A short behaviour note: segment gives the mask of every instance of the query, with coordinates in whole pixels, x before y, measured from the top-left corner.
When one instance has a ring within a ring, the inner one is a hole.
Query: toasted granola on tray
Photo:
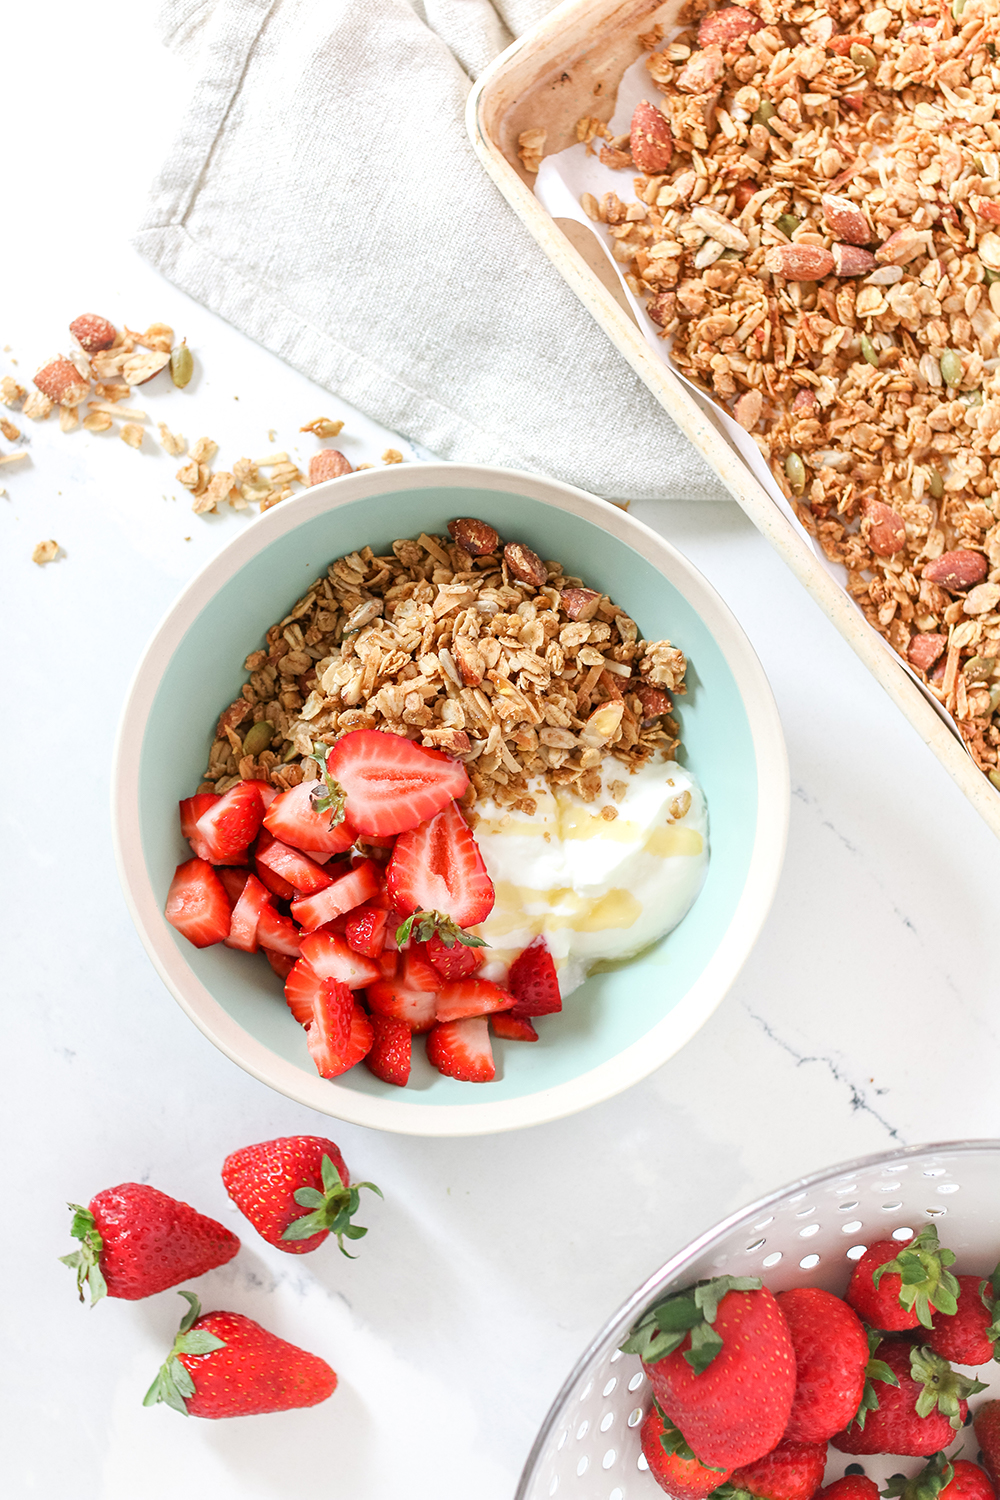
[[[645,36],[651,85],[664,97],[638,106],[630,136],[616,138],[597,120],[580,121],[579,139],[607,138],[600,155],[607,166],[636,170],[634,202],[583,195],[584,210],[607,226],[628,284],[662,330],[678,369],[727,407],[754,439],[805,527],[847,572],[847,587],[869,621],[911,665],[953,717],[975,761],[1000,787],[1000,526],[995,508],[1000,462],[1000,79],[1000,0],[957,0],[948,8],[927,0],[801,5],[760,0],[713,10],[696,0],[681,13],[687,27],[661,48],[662,31]]]

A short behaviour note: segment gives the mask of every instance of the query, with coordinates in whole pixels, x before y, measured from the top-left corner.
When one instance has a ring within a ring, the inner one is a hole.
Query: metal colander
[[[842,1294],[852,1265],[876,1239],[905,1238],[930,1220],[944,1220],[939,1229],[942,1242],[956,1252],[956,1272],[989,1275],[1000,1257],[1000,1141],[990,1140],[920,1146],[856,1160],[800,1180],[733,1215],[675,1255],[629,1299],[588,1348],[562,1388],[544,1422],[523,1471],[515,1500],[654,1500],[663,1493],[646,1471],[638,1433],[650,1402],[650,1388],[636,1356],[620,1354],[618,1346],[646,1307],[669,1291],[718,1274],[759,1275],[773,1292],[811,1283]],[[843,1473],[848,1463],[862,1463],[867,1474],[880,1483],[893,1472],[916,1473],[926,1460],[894,1457],[854,1459],[831,1450],[826,1483]],[[976,1458],[976,1444],[971,1435],[960,1435],[966,1457]],[[996,1387],[1000,1387],[1000,1371],[994,1363],[975,1372],[981,1381],[997,1370]],[[973,1398],[975,1405],[1000,1391],[993,1389]]]

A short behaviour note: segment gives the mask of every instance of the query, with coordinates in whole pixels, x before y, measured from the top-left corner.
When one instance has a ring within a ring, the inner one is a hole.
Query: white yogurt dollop
[[[544,935],[556,964],[563,996],[578,986],[598,961],[629,958],[674,928],[687,912],[703,884],[708,862],[707,809],[697,780],[676,762],[654,758],[633,774],[609,757],[603,768],[603,794],[588,804],[569,790],[552,791],[541,778],[529,789],[538,806],[534,815],[500,807],[492,801],[479,804],[475,836],[496,891],[496,903],[488,919],[473,930],[491,945],[481,975],[503,984],[510,963],[535,936]],[[627,787],[616,803],[612,791],[616,781]],[[613,807],[614,817],[601,813]]]

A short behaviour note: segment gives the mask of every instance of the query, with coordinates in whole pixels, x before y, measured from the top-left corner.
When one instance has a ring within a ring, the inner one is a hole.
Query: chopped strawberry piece
[[[270,868],[255,856],[253,860],[254,870],[258,878],[268,889],[274,895],[283,900],[290,901],[296,899],[299,894],[294,886]]]
[[[346,818],[331,827],[332,811],[318,812],[313,805],[312,796],[317,789],[321,795],[324,789],[322,780],[316,779],[298,785],[278,795],[268,809],[263,824],[275,837],[300,850],[310,852],[340,853],[351,847],[358,835]]]
[[[179,812],[182,835],[189,843],[196,856],[205,859],[211,858],[206,846],[196,833],[195,826],[199,818],[220,799],[219,794],[205,793],[179,801]]]
[[[354,1000],[349,989],[337,981],[322,981],[313,1001],[313,1018],[306,1028],[306,1037],[308,1049],[321,1076],[334,1076],[343,1070],[343,1061],[349,1046]]]
[[[362,835],[383,837],[415,828],[421,822],[431,818],[455,798],[461,797],[469,785],[465,767],[441,752],[421,746],[401,736],[374,730],[355,730],[340,737],[327,756],[327,771],[339,784],[345,793],[347,818]]]
[[[256,787],[260,794],[265,813],[280,794],[277,788],[272,786],[267,782],[259,780],[249,780],[244,784]]]
[[[295,959],[299,957],[301,952],[301,935],[295,923],[275,910],[270,903],[262,908],[258,921],[257,938],[260,945]]]
[[[242,892],[232,912],[230,931],[225,941],[227,946],[247,952],[255,952],[258,946],[257,929],[262,910],[269,905],[269,892],[255,876],[248,875]]]
[[[497,1036],[506,1040],[525,1041],[533,1042],[538,1040],[538,1034],[531,1021],[513,1014],[508,1011],[491,1014],[490,1023],[494,1032]]]
[[[290,970],[285,986],[286,1003],[297,1021],[304,1026],[311,1024],[314,1016],[314,1006],[325,981],[320,980],[306,960],[301,957]]]
[[[223,865],[216,868],[216,873],[224,888],[232,906],[236,905],[242,895],[249,876],[249,871],[244,868]]]
[[[335,918],[370,900],[380,888],[377,866],[367,860],[316,894],[292,903],[291,914],[307,933],[313,931]]]
[[[434,932],[424,946],[427,959],[446,980],[457,980],[468,976],[476,972],[482,964],[486,955],[483,947],[467,946],[456,939],[449,948],[438,933]]]
[[[338,1046],[327,1029],[327,1006],[325,1001],[321,1004],[318,1019],[307,1028],[307,1046],[321,1076],[327,1078],[335,1077],[347,1071],[366,1056],[372,1047],[374,1036],[372,1024],[360,1003],[355,1001],[350,1015],[347,1041],[343,1047]],[[342,1018],[338,1014],[333,1023],[333,1029],[339,1033]],[[335,981],[327,981],[328,987],[342,989]]]
[[[261,945],[261,950],[265,955],[274,973],[284,982],[296,962],[295,958],[288,954]]]
[[[456,804],[452,802],[433,818],[398,837],[387,871],[386,887],[396,909],[406,914],[421,911],[443,913],[461,928],[470,927],[484,920],[493,908],[495,893],[475,839]]]
[[[467,978],[441,984],[436,1003],[436,1017],[439,1022],[448,1022],[467,1017],[484,1015],[513,1008],[514,996],[487,980]]]
[[[196,835],[210,854],[211,859],[218,863],[227,863],[244,853],[258,833],[263,818],[264,808],[258,783],[240,782],[232,787],[199,817],[195,826]]]
[[[374,1035],[373,1046],[365,1058],[366,1066],[378,1077],[388,1083],[404,1087],[408,1081],[411,1067],[412,1045],[412,1032],[404,1022],[375,1013],[370,1017]]]
[[[352,950],[342,936],[324,932],[317,932],[301,939],[302,956],[321,979],[339,981],[353,990],[360,988],[380,978],[380,971],[375,963]]]
[[[544,937],[538,936],[526,947],[510,967],[508,978],[508,986],[516,1001],[514,1013],[520,1017],[537,1016],[561,1011],[562,1003],[555,966]]]
[[[313,894],[331,885],[331,877],[323,869],[297,850],[267,835],[258,842],[256,853],[256,861],[274,872],[294,887],[296,891],[304,895]]]
[[[367,904],[355,909],[349,917],[346,928],[347,943],[356,952],[370,958],[377,958],[384,946],[388,912],[372,904]]]
[[[301,851],[304,855],[315,863],[321,866],[326,865],[335,855],[331,852],[307,849]]]
[[[165,909],[166,919],[193,944],[200,948],[225,940],[229,933],[231,914],[230,904],[220,879],[209,863],[196,857],[178,866],[169,889]]]
[[[410,952],[404,956],[402,970],[400,974],[375,981],[367,987],[367,998],[373,1012],[405,1022],[412,1031],[423,1032],[430,1029],[436,1018],[436,992],[441,978],[432,967],[416,953]]]
[[[397,973],[399,966],[399,956],[398,951],[386,948],[375,959],[383,978],[393,978]]]
[[[489,1024],[485,1016],[474,1016],[433,1026],[427,1040],[427,1056],[431,1063],[443,1074],[462,1081],[487,1082],[495,1078],[495,1069],[489,1037]]]

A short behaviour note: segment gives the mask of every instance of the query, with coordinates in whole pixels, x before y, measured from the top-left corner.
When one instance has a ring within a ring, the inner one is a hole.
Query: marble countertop
[[[140,453],[109,436],[14,420],[28,429],[29,460],[0,468],[0,521],[6,622],[8,774],[2,878],[8,997],[4,1180],[8,1350],[2,1369],[4,1469],[13,1495],[111,1500],[258,1500],[327,1500],[509,1500],[536,1429],[570,1365],[610,1313],[666,1256],[727,1212],[803,1172],[898,1144],[1000,1134],[996,1103],[999,846],[911,729],[735,504],[636,503],[631,512],[667,536],[711,579],[747,630],[773,685],[787,736],[793,777],[789,854],[773,910],[750,961],[713,1018],[679,1055],[638,1087],[584,1114],[526,1132],[455,1142],[395,1137],[333,1122],[280,1097],[235,1068],[194,1029],[157,978],[131,925],[114,871],[108,815],[110,753],[123,695],[148,636],[183,584],[253,518],[194,516],[169,459],[148,439]],[[67,321],[87,309],[139,327],[165,320],[189,338],[200,372],[187,392],[152,387],[135,402],[191,439],[210,433],[225,459],[299,445],[298,426],[320,413],[344,418],[343,449],[356,463],[408,445],[330,397],[164,283],[130,249],[127,235],[183,111],[185,76],[154,40],[147,6],[107,0],[98,37],[89,11],[58,3],[5,18],[8,57],[45,62],[9,70],[5,113],[31,144],[6,192],[20,204],[0,240],[4,287],[0,371],[24,378],[64,342]],[[66,1205],[123,1180],[146,1180],[243,1230],[218,1176],[223,1156],[240,1144],[299,1131],[334,1135],[354,1172],[381,1185],[386,1202],[365,1204],[370,1233],[353,1264],[331,1250],[293,1261],[247,1232],[239,1259],[198,1283],[206,1304],[234,1308],[331,1359],[342,1381],[334,1400],[319,1410],[210,1424],[140,1405],[182,1306],[173,1296],[80,1309],[58,1256],[70,1249]],[[160,103],[145,120],[74,138],[68,122],[96,72]],[[66,555],[42,569],[29,561],[36,542],[52,536]]]

